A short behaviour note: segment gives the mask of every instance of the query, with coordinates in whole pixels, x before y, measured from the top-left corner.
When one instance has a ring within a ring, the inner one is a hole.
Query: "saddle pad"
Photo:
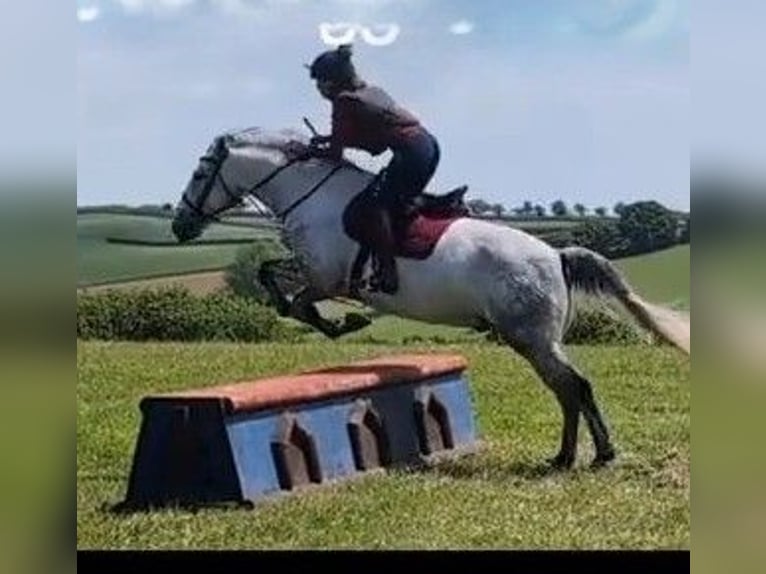
[[[398,224],[396,256],[405,258],[418,259],[426,259],[431,255],[437,243],[453,222],[465,217],[465,213],[457,210],[442,209],[422,212],[410,217],[404,226]],[[374,213],[378,208],[373,199],[365,194],[360,194],[349,205],[344,212],[343,221],[345,230],[349,237],[374,250],[376,239],[381,236],[375,225],[378,219]]]
[[[452,223],[458,220],[460,216],[444,217],[431,217],[423,215],[419,215],[410,221],[402,237],[397,250],[397,255],[407,258],[420,259],[425,259],[430,256],[439,240],[448,229]]]

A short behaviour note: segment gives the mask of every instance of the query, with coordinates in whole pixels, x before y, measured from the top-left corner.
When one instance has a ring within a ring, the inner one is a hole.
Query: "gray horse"
[[[433,323],[494,330],[504,342],[527,359],[558,400],[564,415],[560,450],[549,462],[557,468],[570,468],[575,461],[579,416],[582,412],[595,445],[594,466],[611,462],[616,455],[589,382],[570,362],[561,342],[572,315],[572,290],[615,297],[649,332],[690,354],[690,326],[685,317],[645,301],[636,294],[607,259],[585,248],[557,249],[520,230],[470,217],[461,217],[452,223],[426,258],[398,257],[399,290],[393,294],[353,289],[350,278],[360,247],[344,226],[343,216],[352,200],[367,188],[375,176],[351,163],[306,157],[307,138],[298,132],[286,130],[272,132],[253,128],[217,136],[201,159],[177,207],[172,229],[180,242],[195,238],[220,214],[243,201],[244,196],[253,195],[282,220],[283,236],[306,278],[306,287],[290,301],[279,292],[267,267],[261,277],[273,293],[280,312],[306,322],[333,337],[367,325],[353,313],[340,326],[320,316],[314,304],[319,301],[339,297],[353,298],[378,311]]]

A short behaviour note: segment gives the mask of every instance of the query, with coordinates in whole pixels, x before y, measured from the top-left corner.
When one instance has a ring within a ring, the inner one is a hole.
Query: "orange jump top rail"
[[[462,355],[437,354],[411,354],[405,355],[388,356],[293,374],[241,382],[231,384],[149,396],[144,401],[191,399],[218,399],[223,402],[228,414],[283,406],[334,397],[388,385],[412,382],[428,378],[434,378],[465,370],[469,364]]]

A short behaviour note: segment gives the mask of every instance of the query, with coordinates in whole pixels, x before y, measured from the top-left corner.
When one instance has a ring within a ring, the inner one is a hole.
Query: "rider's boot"
[[[395,258],[395,238],[393,225],[390,214],[388,209],[382,208],[378,210],[378,228],[380,231],[376,245],[376,251],[380,264],[376,274],[372,277],[370,286],[372,291],[381,291],[387,294],[394,294],[398,289],[398,279]]]

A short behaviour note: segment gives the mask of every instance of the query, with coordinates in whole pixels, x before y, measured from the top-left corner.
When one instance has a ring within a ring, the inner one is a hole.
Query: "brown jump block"
[[[153,395],[146,399],[222,399],[229,414],[284,406],[343,395],[393,384],[398,384],[439,377],[464,370],[468,367],[467,359],[461,355],[445,354],[406,354],[382,357],[288,375],[239,382],[231,384]]]

